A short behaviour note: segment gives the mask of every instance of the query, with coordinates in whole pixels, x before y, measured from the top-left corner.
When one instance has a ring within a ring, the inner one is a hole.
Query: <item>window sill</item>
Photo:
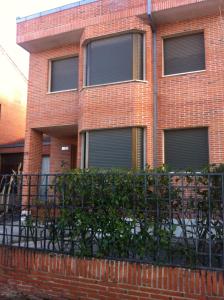
[[[84,86],[83,85],[82,90],[85,89],[99,87],[114,85],[129,83],[134,83],[132,82],[141,83],[148,83],[148,81],[146,80],[126,80],[128,81],[123,81],[108,83],[93,85]]]
[[[45,93],[48,95],[61,93],[74,92],[78,91],[78,89],[71,89],[67,90],[65,90],[50,92]]]
[[[174,77],[179,76],[181,76],[193,74],[202,73],[206,72],[206,69],[202,70],[194,71],[179,73],[167,75],[162,75],[162,78],[172,77],[176,76]]]

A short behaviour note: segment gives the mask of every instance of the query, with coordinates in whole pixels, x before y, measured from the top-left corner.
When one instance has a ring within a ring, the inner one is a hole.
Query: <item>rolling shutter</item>
[[[164,39],[164,75],[176,74],[194,71],[203,70],[205,69],[205,56],[204,37],[204,33],[198,33],[194,34],[168,38]]]
[[[173,130],[165,131],[165,163],[175,169],[180,169],[185,170],[190,168],[193,169],[200,169],[209,164],[209,160],[208,139],[208,128],[195,128],[193,129]]]
[[[87,72],[86,85],[95,85],[115,82],[124,81],[135,79],[142,79],[143,75],[143,70],[142,63],[143,58],[142,35],[140,34],[127,34],[119,36],[93,41],[87,45]]]
[[[58,60],[55,60],[51,62],[51,92],[61,91],[65,90],[76,89],[78,86],[78,57],[71,57],[69,58],[62,59]]]
[[[128,169],[135,168],[142,168],[143,164],[143,129],[127,128],[120,129],[113,129],[94,131],[89,132],[88,151],[88,167],[103,168],[124,168]],[[133,138],[135,134],[137,139]]]

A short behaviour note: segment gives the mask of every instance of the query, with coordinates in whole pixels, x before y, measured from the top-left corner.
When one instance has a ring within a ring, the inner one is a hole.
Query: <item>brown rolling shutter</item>
[[[88,145],[88,168],[123,168],[127,169],[136,168],[140,168],[139,169],[143,167],[143,128],[120,128],[118,129],[110,129],[104,130],[92,131],[88,133],[89,138],[88,143],[84,144]]]
[[[185,170],[190,168],[195,170],[200,169],[208,165],[209,161],[208,136],[208,128],[194,128],[192,129],[171,130],[165,131],[165,163],[170,166],[174,169],[178,169]]]
[[[132,153],[131,155],[132,147],[132,140],[131,129],[127,128],[120,129],[110,129],[106,130],[94,131],[89,132],[89,167],[106,168],[126,168],[128,169],[132,168]]]
[[[164,39],[164,75],[168,75],[188,72],[201,70],[205,70],[205,56],[204,37],[204,33],[197,33],[193,34],[175,37],[169,38]]]

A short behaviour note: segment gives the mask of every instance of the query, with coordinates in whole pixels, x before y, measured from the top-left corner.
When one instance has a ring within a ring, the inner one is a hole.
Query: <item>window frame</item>
[[[134,82],[147,82],[146,77],[146,31],[142,31],[138,30],[140,31],[133,31],[123,32],[115,34],[110,35],[102,36],[99,38],[93,38],[87,41],[84,46],[84,57],[83,59],[84,61],[83,66],[84,64],[83,75],[83,88],[90,88],[94,87],[111,85],[123,83]],[[88,45],[92,42],[105,39],[122,36],[124,35],[128,35],[129,34],[140,34],[142,37],[142,79],[135,79],[125,80],[113,82],[94,84],[92,85],[88,84]]]
[[[77,54],[73,55],[70,55],[53,58],[48,59],[48,83],[47,94],[53,94],[67,92],[76,91],[78,90],[79,82],[79,55]],[[76,58],[78,59],[77,76],[77,88],[67,89],[56,91],[51,91],[52,75],[52,62],[58,61],[66,59],[70,59],[68,58]]]
[[[207,66],[206,62],[207,62],[206,56],[205,37],[206,39],[205,31],[203,28],[202,30],[190,31],[185,32],[181,32],[173,34],[167,36],[163,36],[161,37],[162,39],[162,77],[164,78],[168,77],[185,75],[197,73],[202,73],[207,71]],[[197,34],[199,34],[202,33],[204,37],[204,41],[205,59],[205,68],[201,70],[197,70],[193,71],[183,72],[171,74],[165,74],[165,50],[164,41],[167,39],[171,38],[175,38],[192,35]]]

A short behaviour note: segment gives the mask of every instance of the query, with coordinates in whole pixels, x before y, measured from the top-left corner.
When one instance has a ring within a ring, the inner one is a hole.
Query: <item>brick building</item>
[[[26,110],[27,88],[27,79],[7,53],[4,48],[0,45],[0,60],[1,70],[0,79],[0,173],[11,173],[12,169],[17,170],[19,164],[23,162],[24,141],[25,133],[25,120]]]
[[[177,169],[190,167],[200,168],[210,163],[224,163],[224,31],[223,0],[85,0],[17,20],[17,43],[30,52],[30,66],[25,149],[24,172],[40,172],[43,153],[42,140],[44,134],[51,137],[50,157],[44,156],[46,170],[53,172],[61,171],[62,164],[68,168],[79,167],[142,167],[146,164],[153,166],[165,163]]]

